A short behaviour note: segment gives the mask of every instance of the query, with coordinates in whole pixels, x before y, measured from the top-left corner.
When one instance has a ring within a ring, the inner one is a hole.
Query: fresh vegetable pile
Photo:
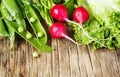
[[[120,46],[120,0],[71,0],[1,0],[0,5],[0,36],[5,37],[9,37],[10,41],[10,50],[14,45],[15,33],[17,34],[23,38],[36,48],[41,51],[46,52],[50,52],[54,49],[47,45],[48,37],[46,30],[43,23],[41,22],[45,21],[48,26],[49,30],[49,34],[54,38],[65,38],[77,45],[82,44],[87,44],[85,45],[92,44],[94,49],[103,48],[103,47],[111,49],[119,48]],[[76,41],[69,37],[66,33],[66,28],[69,27],[74,31],[74,38],[75,36]],[[28,28],[30,25],[33,30],[33,32],[29,31]]]

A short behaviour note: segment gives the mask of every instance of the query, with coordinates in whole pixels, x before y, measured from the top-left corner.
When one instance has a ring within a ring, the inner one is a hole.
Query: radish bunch
[[[86,22],[89,18],[89,14],[87,10],[82,6],[79,7],[74,10],[73,15],[73,19],[76,21],[76,22],[70,20],[68,18],[69,14],[68,16],[68,11],[66,7],[67,6],[65,6],[62,4],[56,4],[56,5],[52,7],[50,13],[53,18],[59,22],[54,23],[50,28],[50,33],[52,37],[57,38],[65,38],[73,42],[73,43],[77,44],[74,40],[67,36],[66,31],[66,26],[62,23],[65,22],[70,22],[76,24],[80,26],[78,23],[75,23],[78,22],[81,24],[84,22]],[[83,32],[85,33],[84,29]],[[85,34],[88,36],[90,35]]]
[[[66,7],[67,6],[65,6],[62,4],[57,4],[51,8],[51,12],[50,13],[52,17],[58,21],[59,21],[59,25],[58,23],[53,24],[50,30],[50,33],[52,37],[57,38],[64,38],[68,39],[76,44],[79,44],[74,41],[74,40],[67,36],[65,30],[66,32],[66,28],[64,27],[65,25],[61,22],[67,22],[72,23],[80,27],[84,35],[86,36],[93,41],[95,41],[101,45],[104,46],[103,44],[92,37],[86,32],[82,26],[83,23],[89,20],[90,16],[88,11],[87,10],[87,9],[82,6],[77,7],[74,11],[73,14],[73,19],[74,21],[69,20],[68,18],[69,14],[68,16],[68,11]]]

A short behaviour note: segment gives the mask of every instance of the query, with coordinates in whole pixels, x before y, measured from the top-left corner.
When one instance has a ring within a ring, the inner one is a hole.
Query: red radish
[[[75,11],[73,13],[73,18],[76,22],[72,22],[74,21],[69,20],[68,17],[68,11],[66,7],[67,6],[65,6],[62,4],[56,4],[56,5],[52,7],[50,13],[53,18],[59,21],[65,21],[73,23],[78,25],[79,24],[75,23],[77,22],[81,23],[79,25],[82,25],[82,23],[87,21],[89,18],[89,14],[87,10],[82,6],[79,7],[75,9]]]
[[[73,13],[73,18],[75,21],[80,23],[81,24],[85,22],[89,19],[89,14],[87,10],[82,6],[80,6],[76,8]]]
[[[63,36],[61,35],[66,34],[66,29],[65,25],[59,22],[57,22],[53,24],[50,28],[50,32],[51,36],[53,36],[55,38],[63,38]]]
[[[50,28],[50,33],[52,37],[57,38],[65,38],[71,41],[76,44],[77,44],[75,41],[68,36],[66,34],[66,27],[63,23],[59,22],[57,22],[53,24]]]
[[[66,21],[67,18],[68,20],[68,11],[66,7],[62,4],[56,4],[56,5],[52,7],[51,12],[50,12],[52,17],[57,20],[60,21]]]

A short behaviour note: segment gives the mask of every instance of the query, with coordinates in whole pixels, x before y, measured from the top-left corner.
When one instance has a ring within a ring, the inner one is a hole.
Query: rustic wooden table
[[[83,46],[77,46],[72,43],[69,41],[64,39],[58,40],[53,39],[51,42],[52,42],[52,45],[51,45],[54,49],[55,50],[51,53],[41,53],[40,57],[36,58],[33,58],[32,55],[32,51],[38,51],[29,44],[29,43],[22,39],[16,39],[15,44],[13,51],[9,52],[8,50],[9,46],[9,42],[8,38],[1,38],[0,36],[0,77],[120,77],[120,49],[114,50],[101,49],[96,51],[95,51],[89,46],[81,45]]]

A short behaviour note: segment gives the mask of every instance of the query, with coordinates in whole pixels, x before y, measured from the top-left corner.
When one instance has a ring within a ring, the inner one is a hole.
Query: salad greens
[[[75,33],[74,37],[75,35],[76,40],[78,40],[84,44],[88,44],[92,43],[92,44],[95,49],[103,47],[108,47],[110,49],[120,48],[120,18],[119,20],[120,16],[120,1],[118,0],[96,0],[98,1],[94,0],[85,0],[88,6],[91,13],[91,17],[89,21],[83,24],[84,30],[85,28],[86,32],[88,32],[90,36],[101,42],[101,43],[105,45],[103,46],[102,46],[95,41],[94,41],[90,39],[85,36],[84,35],[79,28],[79,27],[74,26]]]

